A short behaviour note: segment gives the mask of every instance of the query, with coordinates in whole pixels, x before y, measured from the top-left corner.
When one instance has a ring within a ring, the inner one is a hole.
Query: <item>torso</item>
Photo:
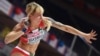
[[[32,53],[35,53],[36,50],[40,42],[41,39],[44,37],[44,35],[45,35],[46,31],[45,30],[39,30],[39,29],[37,29],[32,31],[34,33],[29,33],[27,37],[21,37],[20,42],[19,42],[18,46],[27,51]],[[23,42],[24,41],[24,42]],[[28,41],[28,42],[27,41]],[[26,42],[27,42],[27,43]]]
[[[39,44],[40,43],[34,44],[31,45],[26,43],[26,44],[21,43],[23,42],[19,42],[18,46],[23,49],[30,53],[36,54],[35,53],[35,52]]]
[[[27,37],[21,37],[19,42],[18,45],[19,47],[29,52],[35,54],[35,52],[39,44],[41,39],[44,37],[45,33],[47,33],[45,30],[42,29],[39,29],[37,28],[37,29],[31,31],[32,33],[27,34]],[[23,38],[25,42],[23,42]],[[27,41],[27,40],[29,40]],[[40,25],[41,26],[41,25]],[[42,26],[43,26],[43,25]],[[45,28],[45,27],[44,27]],[[21,39],[22,39],[22,40]],[[27,42],[27,43],[26,43]]]

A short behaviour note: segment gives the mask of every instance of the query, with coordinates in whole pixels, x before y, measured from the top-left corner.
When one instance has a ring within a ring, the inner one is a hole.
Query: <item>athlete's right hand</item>
[[[23,29],[24,27],[24,25],[25,19],[22,19],[13,29],[14,31],[18,31]]]
[[[20,23],[19,21],[19,25],[22,29],[24,26],[25,19],[22,19]]]
[[[28,29],[29,22],[28,21],[28,17],[24,17],[26,18],[22,18],[21,22],[19,23],[23,32],[26,32],[26,29]]]

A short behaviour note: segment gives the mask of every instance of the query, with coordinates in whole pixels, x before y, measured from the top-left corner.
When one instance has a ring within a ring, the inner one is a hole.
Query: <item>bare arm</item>
[[[54,20],[50,18],[47,20],[50,20],[52,23],[52,27],[54,27],[63,31],[76,35],[81,36],[87,33],[82,32],[71,26],[63,24],[60,22]]]
[[[5,36],[5,40],[4,40],[6,44],[8,44],[16,40],[22,35],[25,33],[21,31],[21,30],[23,26],[23,22],[21,22],[15,26],[12,31]]]
[[[85,38],[86,41],[90,43],[91,43],[90,39],[96,40],[96,38],[93,38],[97,35],[95,31],[91,31],[90,33],[86,33],[79,30],[71,26],[63,24],[52,19],[53,18],[48,18],[48,21],[49,19],[52,23],[52,27],[54,27],[61,30],[75,35]]]

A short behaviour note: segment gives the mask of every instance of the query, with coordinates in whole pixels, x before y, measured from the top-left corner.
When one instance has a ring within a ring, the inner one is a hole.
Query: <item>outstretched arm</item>
[[[95,30],[94,32],[93,29],[90,33],[86,33],[79,30],[71,26],[63,24],[52,19],[53,18],[48,18],[48,21],[49,19],[52,23],[52,27],[54,27],[63,31],[76,35],[84,38],[88,43],[92,43],[90,40],[90,39],[95,40],[97,39],[95,38],[93,38],[97,35]]]

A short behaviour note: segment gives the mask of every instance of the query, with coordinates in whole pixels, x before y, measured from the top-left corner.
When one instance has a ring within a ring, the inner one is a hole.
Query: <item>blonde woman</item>
[[[95,40],[97,39],[95,38],[93,38],[97,35],[95,31],[91,31],[90,33],[85,33],[79,30],[78,30],[71,26],[63,24],[52,19],[53,18],[43,16],[44,10],[42,6],[34,2],[30,2],[32,3],[27,4],[26,9],[27,17],[23,18],[22,21],[17,24],[10,33],[7,34],[5,38],[5,43],[8,44],[20,38],[20,40],[18,44],[12,51],[10,56],[34,56],[36,51],[41,39],[44,37],[45,33],[49,31],[51,27],[51,26],[66,32],[79,36],[83,37],[88,43],[91,43],[90,39]]]

